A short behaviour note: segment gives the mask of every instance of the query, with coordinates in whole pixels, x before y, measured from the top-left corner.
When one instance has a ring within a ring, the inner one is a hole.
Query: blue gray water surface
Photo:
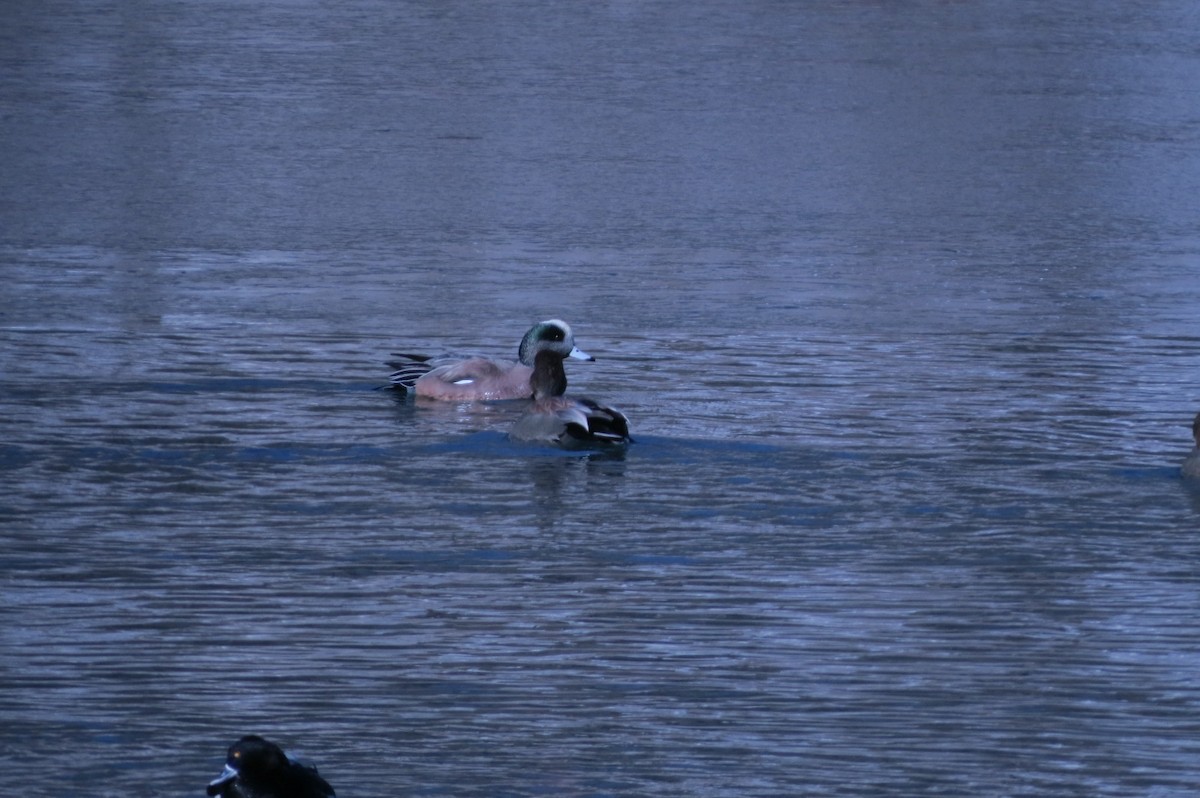
[[[0,33],[0,591],[0,768],[30,796],[200,796],[238,735],[260,732],[316,763],[341,796],[1191,796],[1200,777],[1200,492],[1177,474],[1200,403],[1200,43],[1200,13],[1191,2],[916,3],[656,2],[50,2],[6,6]],[[639,441],[622,456],[566,456],[505,440],[519,403],[473,406],[402,401],[382,390],[388,352],[466,350],[510,357],[531,321],[565,317],[597,363],[569,363],[570,386],[623,408]]]

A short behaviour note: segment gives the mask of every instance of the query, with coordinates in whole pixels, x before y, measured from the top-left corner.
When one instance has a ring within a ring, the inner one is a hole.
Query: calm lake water
[[[0,768],[30,796],[200,796],[238,736],[257,732],[314,761],[341,796],[1195,796],[1200,773],[1200,491],[1178,476],[1200,400],[1200,8],[1190,2],[605,2],[48,2],[6,7],[0,32],[0,641]],[[568,363],[571,386],[624,409],[638,441],[622,456],[567,456],[506,441],[520,403],[474,406],[402,401],[382,389],[389,352],[465,350],[509,357],[532,321],[564,317],[597,363]]]

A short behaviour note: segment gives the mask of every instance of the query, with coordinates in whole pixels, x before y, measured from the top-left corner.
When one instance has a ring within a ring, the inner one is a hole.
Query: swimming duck
[[[575,398],[564,396],[567,384],[563,362],[564,356],[558,351],[543,348],[535,357],[529,385],[535,402],[518,420],[509,433],[510,440],[553,444],[568,448],[581,448],[622,446],[632,442],[628,429],[628,420],[620,411],[584,397]]]
[[[1195,446],[1191,452],[1184,461],[1181,467],[1181,471],[1183,476],[1191,478],[1200,479],[1200,414],[1197,414],[1192,425],[1192,429]]]
[[[595,359],[576,347],[571,327],[559,318],[540,322],[529,329],[520,342],[517,362],[492,360],[484,357],[457,358],[445,356],[436,357],[408,354],[395,354],[400,360],[388,362],[396,371],[390,375],[390,385],[420,397],[454,401],[481,401],[528,398],[532,396],[531,378],[536,355],[542,350],[560,353],[559,362],[566,357],[588,361]]]
[[[225,798],[335,798],[334,790],[318,773],[315,767],[302,764],[288,757],[279,746],[256,735],[246,735],[230,746],[224,772],[207,786],[207,795]]]

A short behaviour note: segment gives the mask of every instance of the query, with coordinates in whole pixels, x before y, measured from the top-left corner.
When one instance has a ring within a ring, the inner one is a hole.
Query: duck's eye
[[[563,330],[557,327],[551,327],[547,336],[547,340],[551,341],[560,342],[564,340],[565,334]]]

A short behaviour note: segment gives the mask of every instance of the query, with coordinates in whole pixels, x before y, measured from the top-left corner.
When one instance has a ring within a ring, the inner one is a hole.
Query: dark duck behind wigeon
[[[223,798],[335,798],[335,791],[318,773],[316,767],[293,760],[277,745],[257,735],[246,735],[229,747],[224,772],[207,786],[207,795]]]
[[[509,434],[510,439],[515,441],[550,444],[572,449],[622,447],[632,442],[628,428],[628,420],[620,411],[585,397],[569,397],[565,395],[567,384],[562,353],[547,349],[537,352],[530,384],[534,401],[531,406],[516,422]]]

